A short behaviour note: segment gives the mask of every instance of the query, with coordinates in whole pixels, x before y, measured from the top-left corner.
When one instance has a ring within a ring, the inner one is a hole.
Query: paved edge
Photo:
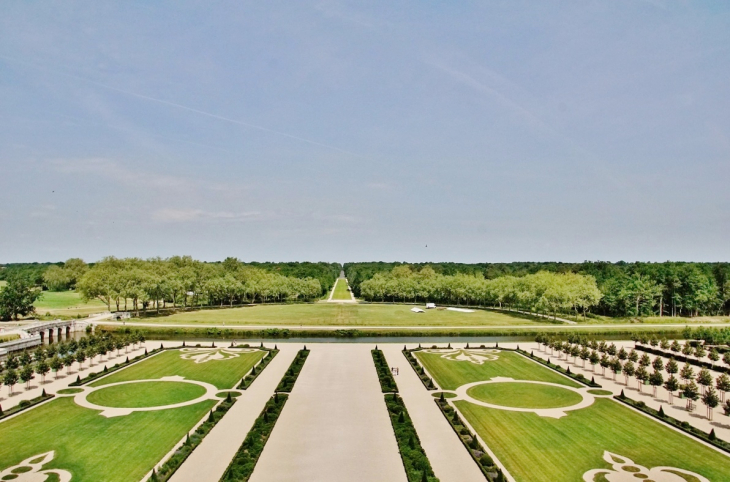
[[[272,396],[278,384],[298,352],[299,345],[289,344],[280,344],[279,352],[249,388],[243,392],[236,402],[220,421],[207,435],[169,480],[173,482],[216,482],[220,480],[266,403]]]
[[[485,477],[467,452],[462,443],[437,406],[431,393],[424,386],[404,356],[401,351],[402,345],[380,344],[379,348],[383,351],[390,366],[399,367],[399,375],[395,377],[400,395],[404,402],[415,427],[419,438],[436,476],[443,482],[485,482]]]

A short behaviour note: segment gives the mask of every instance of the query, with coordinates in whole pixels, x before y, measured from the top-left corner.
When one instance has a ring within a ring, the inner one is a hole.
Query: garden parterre
[[[31,458],[49,453],[53,455],[44,463],[43,470],[56,469],[70,473],[73,480],[81,481],[92,480],[106,482],[140,480],[214,407],[218,399],[203,396],[199,402],[174,408],[143,411],[145,406],[150,407],[167,401],[175,403],[200,396],[199,390],[179,390],[185,379],[207,384],[216,389],[232,388],[266,352],[254,349],[239,350],[204,348],[168,350],[96,381],[85,388],[85,392],[100,395],[100,399],[114,406],[127,395],[114,384],[132,382],[129,386],[165,384],[159,381],[142,383],[137,381],[176,377],[175,383],[168,383],[170,393],[160,393],[166,387],[159,387],[148,406],[136,399],[127,414],[102,416],[100,411],[85,408],[76,403],[77,398],[86,393],[61,396],[0,423],[0,470],[6,470]],[[108,396],[103,396],[106,385],[110,385]]]
[[[538,415],[539,402],[532,406],[537,411],[515,411],[477,404],[462,398],[450,400],[516,481],[604,480],[605,474],[620,473],[626,468],[610,462],[622,457],[634,461],[631,469],[649,477],[670,471],[677,476],[684,471],[695,473],[679,479],[689,481],[702,480],[698,475],[712,481],[725,480],[730,472],[730,458],[609,398],[595,395],[591,405],[566,412],[557,418]],[[559,385],[576,388],[575,382],[514,352],[508,351],[454,349],[418,351],[416,355],[442,389],[454,391],[465,385],[500,377]],[[530,405],[526,396],[510,404],[509,397],[501,397],[497,405],[519,408]],[[603,469],[602,475],[593,471]],[[480,354],[489,355],[479,359]]]

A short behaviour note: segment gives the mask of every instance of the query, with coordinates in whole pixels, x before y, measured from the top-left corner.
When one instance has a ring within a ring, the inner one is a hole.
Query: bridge
[[[0,357],[4,357],[9,353],[14,351],[25,350],[43,344],[47,339],[49,343],[55,340],[67,339],[71,337],[71,333],[79,331],[84,331],[91,323],[85,320],[57,320],[48,322],[36,322],[19,326],[12,329],[4,330],[0,330],[0,333],[10,335],[17,334],[19,338],[6,342],[0,344]]]

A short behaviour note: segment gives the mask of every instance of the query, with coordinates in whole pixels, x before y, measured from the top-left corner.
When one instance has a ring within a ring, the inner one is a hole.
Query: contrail
[[[71,78],[92,84],[105,89],[145,100],[191,112],[219,120],[266,132],[275,134],[302,142],[347,154],[353,156],[373,160],[366,156],[334,146],[290,134],[284,132],[235,119],[230,118],[169,101],[110,86],[87,78],[26,62],[22,61],[0,54],[0,59],[40,70],[44,70],[51,73]]]

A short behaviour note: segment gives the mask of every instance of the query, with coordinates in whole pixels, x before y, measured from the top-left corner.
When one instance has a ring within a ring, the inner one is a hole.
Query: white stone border
[[[78,405],[93,410],[101,411],[100,415],[108,418],[128,415],[134,412],[154,411],[172,409],[197,404],[209,399],[220,400],[214,395],[220,391],[214,385],[196,380],[188,380],[180,376],[169,376],[158,379],[153,379],[135,380],[119,382],[93,387],[83,387],[83,391],[74,395],[74,402]],[[139,383],[149,383],[152,382],[165,382],[186,383],[198,385],[206,389],[206,393],[195,399],[175,404],[151,407],[128,408],[126,407],[108,407],[95,404],[87,400],[87,396],[96,391],[115,386]]]
[[[452,401],[463,400],[473,404],[490,408],[508,411],[521,412],[532,412],[542,417],[556,418],[557,419],[566,416],[568,411],[572,411],[577,410],[591,406],[595,402],[596,395],[588,393],[589,387],[576,388],[565,385],[549,382],[529,380],[517,380],[505,377],[495,377],[490,380],[474,382],[463,385],[459,387],[453,392],[457,394],[457,398],[449,399]],[[581,402],[571,406],[546,409],[522,408],[505,406],[487,403],[476,399],[470,396],[467,392],[470,388],[481,385],[497,383],[512,383],[531,384],[551,386],[572,391],[580,395],[582,398]]]

